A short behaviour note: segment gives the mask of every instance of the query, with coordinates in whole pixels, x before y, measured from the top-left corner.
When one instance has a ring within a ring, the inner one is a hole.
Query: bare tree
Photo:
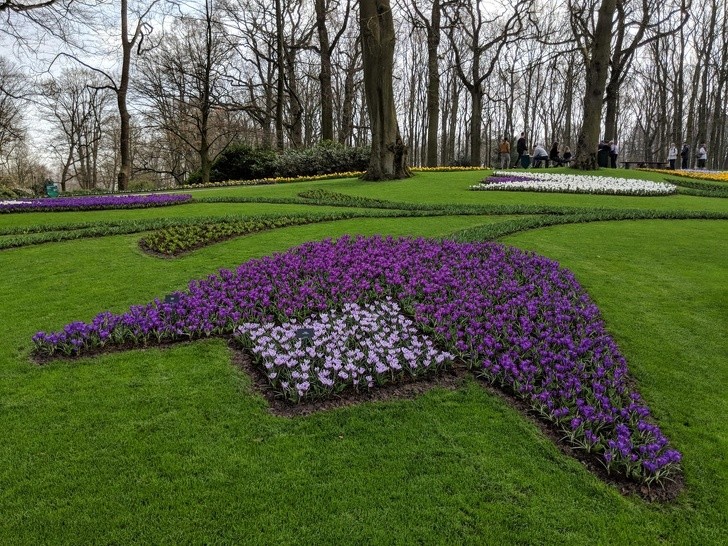
[[[4,58],[0,57],[0,158],[5,158],[14,144],[24,139],[25,133],[22,123],[22,109],[21,102],[27,91],[26,79],[14,64]]]
[[[164,140],[170,152],[171,164],[164,172],[173,176],[180,184],[189,168],[184,158],[191,152],[197,157],[196,165],[200,170],[202,183],[209,182],[212,162],[237,134],[237,128],[226,120],[230,114],[222,105],[222,98],[226,94],[225,73],[232,54],[232,46],[221,23],[214,18],[212,0],[206,0],[199,16],[186,16],[179,19],[173,33],[168,33],[157,48],[139,62],[139,74],[135,87],[148,107],[147,115],[150,125]]]
[[[367,180],[379,180],[405,178],[411,175],[406,163],[407,157],[407,150],[400,135],[394,101],[393,80],[395,37],[395,31],[391,7],[388,0],[360,0],[360,27],[364,74],[364,86],[371,127],[372,141],[369,167],[363,178]]]
[[[481,165],[482,123],[482,108],[484,93],[484,83],[490,76],[497,65],[499,55],[503,48],[520,35],[523,27],[523,17],[528,14],[532,0],[519,0],[512,6],[512,10],[505,19],[499,12],[489,18],[485,16],[478,0],[461,0],[446,11],[448,22],[448,37],[455,56],[455,66],[458,76],[469,92],[471,101],[470,144],[470,163],[474,166]]]
[[[328,26],[332,14],[342,2],[330,0],[315,0],[316,20],[316,27],[319,41],[318,50],[320,57],[320,70],[319,74],[320,88],[321,126],[321,136],[323,140],[334,140],[332,69],[332,54],[347,28],[351,7],[351,0],[346,0],[344,7],[344,12],[342,20],[332,40],[329,35]]]
[[[588,60],[586,74],[586,85],[583,103],[583,123],[577,140],[574,167],[583,170],[595,170],[597,166],[596,151],[600,127],[603,101],[609,64],[611,35],[617,0],[602,0],[598,13],[598,17],[593,37],[584,53]]]

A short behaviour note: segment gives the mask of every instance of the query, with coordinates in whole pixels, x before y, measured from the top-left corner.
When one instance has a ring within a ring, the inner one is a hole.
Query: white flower
[[[470,189],[475,190],[534,191],[543,192],[579,193],[625,195],[669,195],[676,192],[676,185],[666,183],[604,176],[577,175],[543,172],[511,173],[496,170],[492,176],[504,177],[515,176],[519,178],[527,177],[531,180],[495,181],[490,183],[486,180],[478,185],[471,186]]]

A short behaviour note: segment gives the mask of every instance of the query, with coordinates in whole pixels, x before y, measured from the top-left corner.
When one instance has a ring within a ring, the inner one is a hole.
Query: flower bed
[[[274,322],[261,323],[243,323],[234,334],[243,346],[250,348],[274,389],[285,398],[297,402],[303,399],[326,397],[350,387],[358,391],[411,377],[416,377],[439,370],[451,363],[453,355],[438,350],[430,340],[418,333],[412,322],[402,314],[398,304],[390,300],[362,306],[354,303],[345,303],[342,312],[322,313],[301,322],[294,320],[277,326]]]
[[[19,212],[36,212],[117,209],[155,207],[175,205],[191,202],[192,198],[191,194],[149,194],[147,195],[116,195],[48,198],[22,200],[6,201],[0,201],[0,213]]]
[[[526,174],[512,174],[502,171],[495,171],[493,175],[470,187],[471,190],[498,191],[522,191],[574,193],[651,196],[662,196],[676,193],[676,187],[671,184],[639,180],[598,176],[576,175],[542,172],[530,172]]]
[[[387,238],[345,238],[309,243],[279,254],[242,264],[235,272],[223,270],[217,275],[191,282],[188,290],[167,301],[156,300],[144,306],[134,306],[121,315],[101,313],[89,323],[73,322],[57,333],[38,332],[33,338],[38,355],[80,355],[111,346],[141,345],[233,333],[241,324],[275,322],[284,323],[343,308],[348,303],[364,304],[392,297],[439,346],[463,359],[478,375],[520,397],[545,420],[551,422],[574,448],[597,454],[606,467],[643,482],[660,481],[677,470],[681,455],[669,447],[667,439],[649,419],[649,411],[638,394],[630,389],[626,362],[606,330],[597,308],[569,271],[549,259],[498,244]]]
[[[682,170],[678,169],[676,170],[662,169],[640,169],[643,170],[664,174],[711,181],[722,182],[728,182],[728,171],[687,170],[689,169]]]

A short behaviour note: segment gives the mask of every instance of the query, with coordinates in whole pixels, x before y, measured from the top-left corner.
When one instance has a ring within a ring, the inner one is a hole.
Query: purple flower
[[[153,302],[132,308],[120,315],[101,313],[89,323],[71,323],[57,333],[38,332],[33,338],[38,353],[46,355],[77,355],[115,345],[157,343],[233,333],[243,325],[249,346],[262,359],[273,360],[276,386],[294,399],[339,388],[343,383],[359,388],[441,364],[456,354],[476,370],[481,377],[514,393],[565,432],[576,446],[594,446],[611,468],[648,481],[675,471],[681,458],[656,425],[646,420],[650,412],[638,394],[629,388],[627,364],[607,330],[597,308],[572,274],[547,258],[494,243],[461,243],[410,238],[344,237],[302,245],[190,283],[174,303]],[[317,333],[309,346],[291,333],[308,321]],[[391,322],[377,319],[382,304],[410,316],[408,325],[398,311],[389,313]],[[451,354],[447,358],[428,353],[428,342]],[[324,353],[330,357],[319,364],[314,361]]]

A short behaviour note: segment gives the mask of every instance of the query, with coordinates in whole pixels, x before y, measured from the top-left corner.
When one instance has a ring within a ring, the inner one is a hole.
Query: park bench
[[[638,168],[650,167],[651,168],[663,168],[667,166],[669,162],[663,161],[625,161],[621,162],[625,169],[630,169],[632,164],[636,164]]]

